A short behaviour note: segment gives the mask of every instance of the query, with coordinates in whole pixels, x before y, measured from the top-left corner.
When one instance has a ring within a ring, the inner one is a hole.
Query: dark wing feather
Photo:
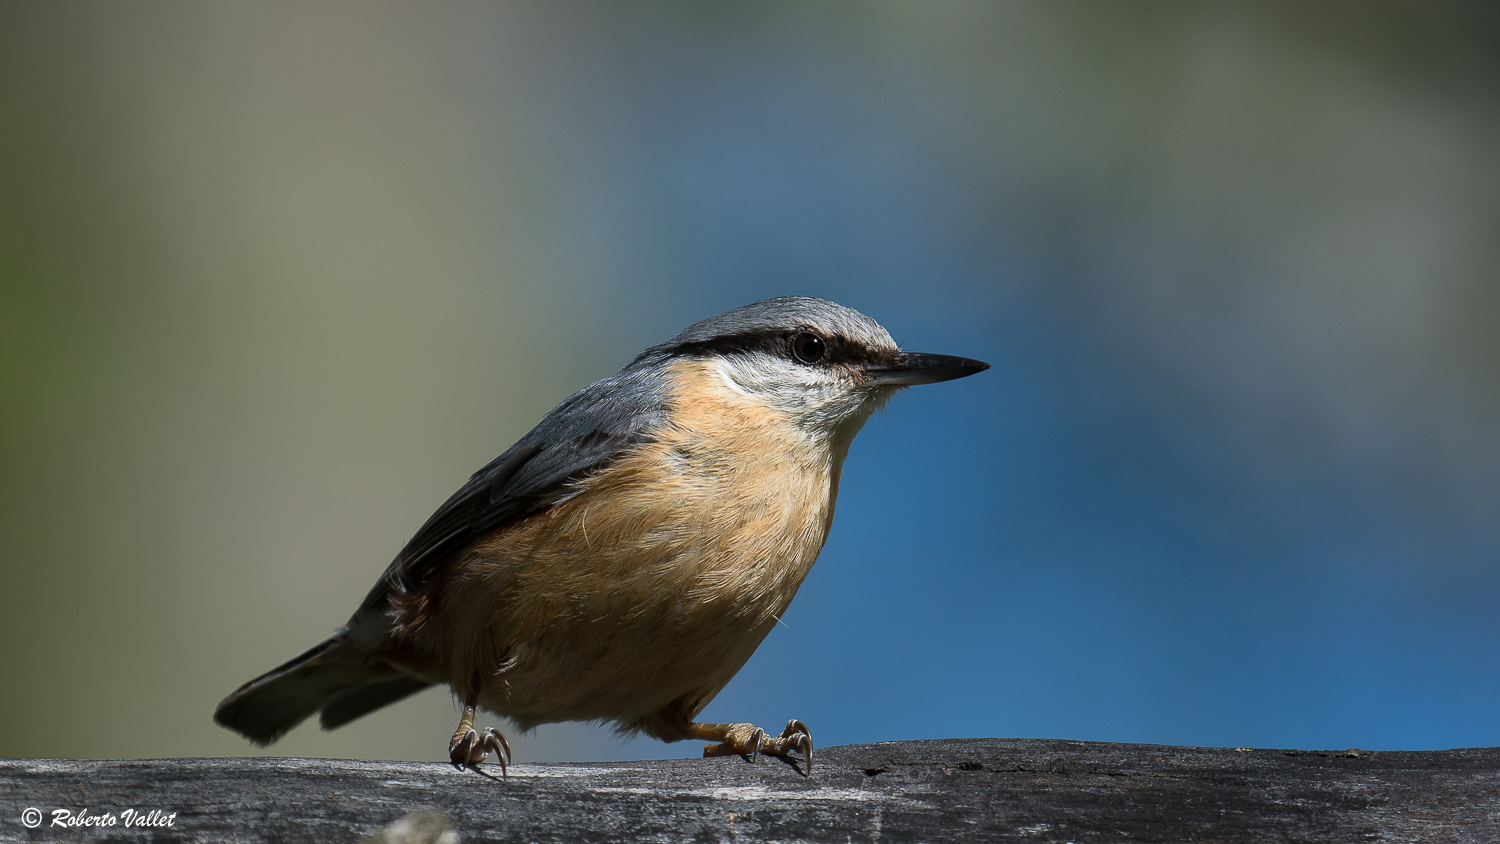
[[[553,506],[567,491],[567,484],[604,468],[629,447],[649,440],[656,429],[667,422],[667,402],[664,380],[657,370],[638,363],[571,396],[547,414],[539,424],[514,445],[476,473],[432,515],[405,546],[364,601],[356,615],[383,603],[392,591],[410,594],[420,590],[432,575],[475,538]]]

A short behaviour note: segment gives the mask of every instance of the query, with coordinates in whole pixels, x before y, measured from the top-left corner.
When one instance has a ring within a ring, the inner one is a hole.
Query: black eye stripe
[[[759,352],[772,354],[800,363],[794,348],[796,338],[803,334],[815,335],[823,344],[823,356],[817,363],[821,365],[855,365],[867,363],[898,363],[899,351],[874,350],[837,334],[826,334],[810,328],[800,328],[749,332],[726,335],[707,340],[653,348],[642,354],[638,360],[644,360],[652,353],[674,356],[698,357],[716,355]]]

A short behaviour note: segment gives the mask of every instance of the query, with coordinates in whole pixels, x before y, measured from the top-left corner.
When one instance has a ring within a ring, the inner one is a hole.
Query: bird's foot
[[[779,737],[769,737],[764,730],[749,723],[731,724],[690,724],[689,729],[691,737],[716,741],[716,744],[706,745],[703,752],[705,757],[740,755],[751,761],[757,753],[795,760],[793,752],[801,752],[805,763],[804,776],[810,775],[812,763],[812,741],[809,729],[804,722],[794,719],[789,721],[786,727]]]
[[[479,731],[474,728],[475,707],[467,704],[461,721],[450,742],[450,762],[459,770],[467,769],[493,779],[497,779],[479,767],[492,751],[502,770],[502,778],[506,775],[508,762],[512,754],[508,742],[502,733],[492,727]]]

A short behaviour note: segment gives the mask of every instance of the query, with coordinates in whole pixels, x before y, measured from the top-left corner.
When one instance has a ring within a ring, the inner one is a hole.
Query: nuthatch
[[[750,724],[699,724],[693,719],[736,674],[783,614],[826,541],[847,448],[870,414],[902,387],[965,377],[989,368],[983,361],[901,351],[881,325],[854,310],[815,298],[787,297],[760,301],[696,323],[668,342],[645,350],[621,371],[567,398],[522,439],[478,472],[431,516],[395,559],[352,617],[332,638],[236,690],[216,708],[216,722],[267,745],[316,712],[330,730],[432,685],[448,684],[465,708],[449,746],[452,764],[477,771],[492,751],[504,772],[510,747],[500,731],[473,728],[476,706],[508,718],[522,729],[559,721],[598,721],[667,741],[706,740],[705,756],[801,753],[810,772],[813,741],[806,725],[794,719],[776,738]]]

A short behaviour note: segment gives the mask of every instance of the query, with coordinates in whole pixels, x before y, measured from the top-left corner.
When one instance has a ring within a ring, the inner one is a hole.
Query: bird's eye
[[[817,335],[810,332],[801,332],[792,339],[792,351],[797,360],[805,364],[814,364],[823,359],[826,353],[826,345],[823,339]]]

